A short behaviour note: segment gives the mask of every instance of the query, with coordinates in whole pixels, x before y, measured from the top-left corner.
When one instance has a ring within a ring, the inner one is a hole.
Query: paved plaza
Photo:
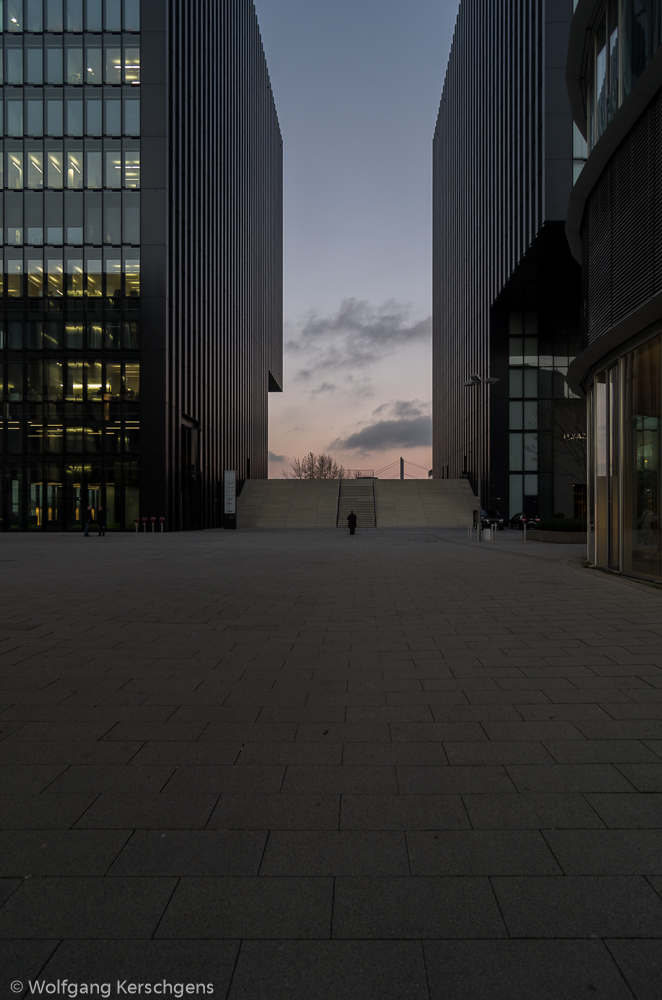
[[[325,529],[240,531],[138,536],[4,535],[0,538],[0,828],[0,997],[21,996],[31,983],[111,984],[113,998],[132,984],[210,984],[218,1000],[659,1000],[662,963],[662,591],[581,568],[582,547],[526,543],[517,532],[501,532],[496,545],[470,545],[463,530],[370,530],[356,535]]]

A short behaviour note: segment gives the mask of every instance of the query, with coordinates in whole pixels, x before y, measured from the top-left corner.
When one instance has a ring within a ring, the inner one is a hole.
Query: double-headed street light
[[[478,505],[478,514],[477,533],[478,541],[481,541],[482,523],[482,518],[481,514],[482,506],[481,496],[482,478],[482,412],[483,386],[496,383],[500,380],[496,378],[481,378],[477,373],[473,373],[464,384],[465,387],[479,387],[480,391],[476,409],[477,411],[477,431],[476,486]]]

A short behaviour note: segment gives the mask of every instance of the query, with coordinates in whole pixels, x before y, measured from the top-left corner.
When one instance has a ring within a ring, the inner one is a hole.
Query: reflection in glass
[[[140,151],[136,150],[126,149],[124,154],[125,170],[124,184],[126,188],[132,189],[136,189],[140,188]]]
[[[70,297],[82,297],[84,289],[83,272],[83,263],[81,259],[71,259],[67,261],[67,295]]]
[[[63,136],[63,101],[59,98],[49,98],[46,100],[47,116],[47,134],[53,136]]]
[[[23,49],[13,45],[5,47],[5,82],[8,84],[19,85],[23,85]]]
[[[6,135],[14,137],[22,137],[23,133],[23,99],[8,99],[6,101],[6,126],[5,131]]]
[[[83,32],[83,4],[82,0],[67,0],[67,7],[66,30],[73,32]]]
[[[6,0],[7,20],[6,28],[10,32],[21,32],[23,29],[22,0]]]
[[[105,260],[106,284],[106,296],[110,298],[119,298],[121,295],[121,259],[109,259]]]
[[[87,333],[87,340],[88,348],[92,350],[100,350],[103,345],[103,328],[101,322],[97,320],[88,320]]]
[[[20,298],[22,294],[23,261],[20,260],[11,259],[6,262],[7,282],[7,294],[9,297]]]
[[[82,85],[83,81],[83,50],[81,46],[67,46],[66,54],[67,59],[66,82],[71,85]]]
[[[104,100],[105,118],[105,134],[109,136],[121,136],[122,132],[121,115],[122,103],[120,99],[111,99],[106,96]]]
[[[140,296],[140,259],[127,259],[125,262],[125,272],[126,296],[131,298]]]
[[[101,99],[94,99],[87,95],[85,99],[86,131],[86,135],[97,136],[101,136],[103,132],[102,118],[103,108],[103,103]]]
[[[65,347],[69,349],[82,350],[83,346],[83,326],[79,323],[67,322],[65,326]]]
[[[76,402],[82,402],[83,398],[84,376],[84,365],[82,361],[69,361],[67,365],[67,381],[66,400]]]
[[[102,74],[102,48],[97,44],[86,46],[85,73],[85,80],[88,85],[100,85],[103,83]]]
[[[30,136],[43,136],[43,99],[30,97],[26,101],[27,122],[26,123],[26,134]]]
[[[98,260],[88,260],[87,265],[87,293],[88,297],[101,297],[103,293],[102,282],[102,262],[99,258]]]
[[[107,46],[105,50],[105,64],[106,68],[105,79],[105,83],[119,85],[122,81],[122,71],[121,48],[118,46]]]
[[[47,263],[47,294],[52,297],[58,298],[63,296],[64,292],[64,283],[63,279],[64,273],[62,260],[54,259],[50,259]]]
[[[63,4],[62,0],[45,0],[46,6],[46,27],[48,31],[59,32],[63,32]]]
[[[523,468],[523,435],[518,433],[510,433],[509,438],[509,465],[510,471],[521,471]]]
[[[101,362],[88,362],[87,367],[87,395],[88,401],[100,401],[103,399],[104,387]]]
[[[63,161],[63,154],[59,151],[49,151],[47,155],[48,157],[48,172],[47,183],[49,188],[62,189],[64,180]]]
[[[125,51],[124,82],[128,84],[136,82],[140,82],[140,48],[136,46],[126,46]]]
[[[25,0],[26,6],[26,27],[28,32],[41,32],[43,29],[43,5],[42,0]]]
[[[86,14],[86,30],[98,32],[102,31],[102,0],[85,0]]]
[[[82,151],[67,152],[67,186],[69,189],[82,190],[84,185],[83,180]]]
[[[97,150],[90,151],[88,150],[86,154],[87,176],[87,187],[91,189],[99,189],[103,187],[102,170],[102,152]]]
[[[122,396],[122,388],[121,363],[106,363],[105,391],[110,397],[111,401],[120,401]]]
[[[23,151],[12,151],[7,153],[6,187],[9,189],[19,190],[23,188]]]
[[[46,84],[61,85],[63,82],[63,53],[61,40],[47,40],[45,50],[45,68]]]
[[[105,156],[106,170],[106,180],[105,187],[113,189],[117,189],[121,188],[122,178],[121,150],[106,152]]]
[[[44,282],[44,271],[42,259],[29,259],[27,263],[27,289],[29,298],[40,298],[43,296]]]

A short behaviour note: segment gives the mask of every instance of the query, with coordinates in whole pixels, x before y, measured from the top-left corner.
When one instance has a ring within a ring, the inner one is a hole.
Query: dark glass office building
[[[0,175],[4,264],[0,306],[0,515],[4,530],[69,530],[80,525],[83,507],[106,507],[109,528],[132,529],[135,517],[165,517],[167,529],[210,527],[220,523],[222,470],[236,468],[238,478],[267,476],[267,393],[282,388],[282,143],[253,0],[0,0],[3,88]]]
[[[567,385],[568,363],[580,350],[580,269],[568,249],[564,226],[569,194],[585,158],[584,140],[574,127],[564,78],[573,0],[461,0],[434,139],[433,396],[433,468],[435,478],[468,476],[485,505],[510,516],[524,510],[548,517],[558,512],[570,516],[583,514],[585,499],[585,412],[583,402]],[[463,385],[472,373],[500,379],[485,390],[481,407],[479,391]],[[482,454],[477,454],[477,441],[482,439]]]
[[[567,235],[574,254],[582,262],[584,350],[571,366],[572,383],[587,394],[589,419],[589,560],[600,567],[638,577],[662,581],[662,2],[658,0],[578,0],[572,22],[567,71],[568,88],[574,118],[588,142],[588,161],[571,197],[567,218]]]

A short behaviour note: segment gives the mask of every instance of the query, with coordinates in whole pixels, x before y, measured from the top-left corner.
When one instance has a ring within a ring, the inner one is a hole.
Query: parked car
[[[535,514],[529,514],[520,512],[511,517],[508,527],[523,530],[524,523],[526,522],[527,528],[536,527],[540,522],[540,518]]]
[[[501,516],[498,510],[490,509],[488,510],[481,510],[481,520],[483,528],[487,528],[496,523],[498,530],[504,530],[504,520]]]

